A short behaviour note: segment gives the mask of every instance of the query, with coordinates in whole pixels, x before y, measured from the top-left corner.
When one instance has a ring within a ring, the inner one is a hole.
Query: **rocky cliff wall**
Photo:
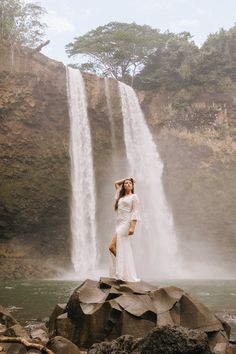
[[[0,132],[1,157],[0,164],[1,175],[0,198],[0,259],[3,277],[38,276],[40,272],[41,260],[46,264],[41,274],[42,276],[56,273],[59,267],[70,267],[70,250],[71,244],[70,221],[70,171],[69,138],[70,121],[68,111],[66,87],[66,68],[63,64],[50,59],[40,53],[28,48],[15,48],[13,56],[10,48],[2,47],[1,52],[0,76],[1,84],[0,89],[1,93],[0,110],[1,123]],[[92,138],[92,144],[97,195],[97,216],[98,228],[103,236],[108,238],[112,235],[106,230],[113,228],[114,220],[106,218],[113,206],[114,187],[111,183],[112,169],[112,148],[109,113],[105,92],[104,80],[94,75],[84,74],[87,91],[88,107]],[[116,129],[117,149],[120,156],[124,155],[123,131],[121,110],[117,86],[114,80],[109,80],[109,89],[113,97],[111,102]],[[99,202],[102,198],[104,207],[99,209]],[[108,192],[107,183],[111,188]],[[24,264],[24,269],[19,265]]]
[[[68,257],[63,256],[69,252],[69,197],[70,192],[69,179],[69,120],[67,108],[65,68],[63,64],[49,59],[42,55],[26,48],[15,48],[13,57],[9,48],[1,48],[0,83],[1,98],[0,109],[0,156],[0,177],[1,181],[0,194],[0,259],[2,264],[9,263],[17,265],[18,272],[14,270],[14,266],[10,267],[12,272],[19,273],[19,262],[26,263],[25,274],[35,274],[35,263],[43,258],[43,263],[51,259],[51,263],[60,265],[66,263]],[[26,259],[33,259],[34,267],[29,267],[30,262]]]
[[[231,86],[227,91],[201,94],[196,97],[190,92],[183,91],[173,94],[164,91],[154,92],[139,92],[139,99],[164,163],[163,180],[168,200],[173,212],[178,238],[179,246],[185,256],[186,266],[194,261],[200,271],[202,264],[208,263],[209,273],[218,277],[234,274],[232,269],[236,267],[236,261],[234,255],[236,247],[236,225],[234,220],[236,211],[236,190],[235,185],[236,171],[236,87]],[[203,277],[208,275],[202,273]]]

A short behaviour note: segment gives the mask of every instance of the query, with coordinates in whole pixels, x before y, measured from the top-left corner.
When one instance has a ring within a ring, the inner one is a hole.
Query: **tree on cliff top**
[[[26,3],[22,0],[1,0],[0,5],[0,43],[6,43],[12,45],[17,44],[24,45],[29,47],[34,48],[40,44],[44,35],[44,32],[47,26],[40,21],[41,16],[45,14],[46,10],[36,3]]]
[[[129,24],[116,22],[111,22],[106,25],[98,27],[82,36],[74,38],[75,41],[66,45],[66,51],[69,57],[78,56],[87,58],[86,63],[85,63],[78,67],[83,70],[97,73],[98,75],[109,76],[125,81],[129,78],[133,78],[144,64],[147,57],[156,50],[162,37],[158,29],[153,29],[149,26],[145,25],[138,25],[134,23]]]
[[[233,27],[228,30],[222,28],[217,32],[209,35],[204,43],[201,48],[201,59],[198,70],[199,76],[201,75],[201,81],[204,83],[210,82],[214,85],[221,81],[228,76],[232,81],[236,82],[236,23]]]
[[[172,89],[179,89],[193,81],[197,65],[199,61],[199,49],[192,40],[192,35],[188,32],[183,32],[176,34],[170,32],[168,36],[154,53],[147,58],[145,66],[139,74],[135,78],[135,83],[136,87],[150,89],[159,88],[163,86]]]
[[[199,49],[192,40],[190,33],[186,32],[175,34],[170,34],[166,41],[159,46],[158,50],[147,58],[144,68],[136,76],[134,82],[136,88],[143,89],[158,89],[161,87],[166,87],[170,90],[177,90],[186,89],[191,87],[192,92],[201,92],[202,89],[212,92],[217,89],[223,90],[228,88],[232,82],[236,82],[236,24],[228,30],[221,28],[218,32],[209,35],[207,39]]]

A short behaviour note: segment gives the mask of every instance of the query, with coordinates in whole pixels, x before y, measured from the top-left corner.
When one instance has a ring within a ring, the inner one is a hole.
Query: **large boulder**
[[[5,344],[2,346],[4,350],[3,354],[5,353],[8,354],[26,354],[27,352],[27,350],[23,344],[15,343],[7,343],[9,344]]]
[[[47,346],[47,348],[51,350],[53,353],[58,354],[80,354],[80,351],[78,347],[70,341],[67,339],[60,336],[54,336],[49,342]]]
[[[50,317],[48,325],[49,335],[52,336],[54,334],[55,330],[55,322],[58,316],[62,315],[65,311],[66,304],[57,304],[54,309]]]
[[[47,344],[49,340],[48,329],[42,324],[37,325],[39,324],[31,326],[30,337],[35,341],[33,342],[41,343],[39,344],[45,345]]]
[[[13,337],[20,337],[25,339],[28,340],[30,339],[30,337],[26,330],[20,325],[18,324],[16,324],[10,327],[5,331],[4,336]]]
[[[106,340],[110,341],[124,335],[130,335],[136,338],[143,338],[151,331],[156,331],[156,327],[161,328],[168,325],[174,328],[181,327],[191,330],[198,330],[206,334],[211,349],[212,351],[217,344],[222,343],[228,346],[229,328],[219,319],[204,305],[180,288],[172,286],[164,287],[156,287],[144,282],[133,283],[125,282],[109,278],[101,278],[99,281],[87,280],[80,285],[73,293],[69,299],[64,311],[64,315],[55,316],[55,312],[50,320],[51,325],[57,335],[63,331],[63,336],[69,339],[81,348],[89,348],[92,344]]]
[[[6,310],[1,304],[0,307],[0,323],[2,326],[6,326],[6,328],[10,327],[14,325],[18,324],[18,323],[13,317],[8,310]]]

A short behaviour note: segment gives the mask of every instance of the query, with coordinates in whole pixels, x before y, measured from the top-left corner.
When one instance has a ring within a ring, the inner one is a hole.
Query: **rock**
[[[34,341],[40,342],[41,344],[46,345],[48,343],[49,339],[49,337],[47,329],[44,325],[39,325],[41,326],[34,326],[30,333],[31,337]]]
[[[189,329],[183,327],[173,326],[167,326],[157,327],[150,332],[144,339],[140,349],[140,353],[143,354],[153,353],[160,354],[173,354],[171,353],[180,354],[210,354],[210,350],[208,344],[208,338],[206,334],[202,331]]]
[[[88,351],[89,354],[97,354],[101,353],[106,354],[111,353],[128,353],[151,354],[149,353],[162,354],[210,354],[210,350],[208,344],[208,336],[202,331],[189,329],[177,326],[168,326],[155,327],[149,334],[142,339],[138,339],[128,335],[122,336],[110,342],[95,343]]]
[[[220,319],[221,322],[226,333],[228,338],[230,338],[231,334],[231,325],[226,320],[222,319]],[[218,316],[217,318],[219,318]]]
[[[54,352],[56,354],[80,354],[80,351],[78,347],[70,341],[67,339],[60,336],[56,336],[56,337],[51,338],[47,346],[47,348]]]
[[[220,343],[216,344],[215,348],[214,348],[212,353],[217,354],[232,354],[232,350],[231,349],[227,343]]]
[[[210,348],[213,353],[215,351],[213,350],[218,350],[220,349],[215,349],[219,343],[221,345],[217,347],[219,348],[223,348],[226,347],[228,351],[229,346],[229,342],[227,337],[224,331],[220,331],[218,332],[214,332],[208,333],[208,336]]]
[[[65,312],[65,310],[66,304],[57,304],[54,309],[49,319],[49,321],[48,326],[49,334],[51,337],[54,333],[55,329],[55,322],[57,317]]]
[[[104,353],[102,354],[111,353],[138,353],[139,346],[142,341],[142,339],[136,339],[132,336],[128,335],[124,335],[112,341],[105,341],[100,343],[96,343],[91,346],[88,351],[89,354],[97,354]]]
[[[173,327],[177,326],[186,328],[186,330],[199,330],[203,332],[207,335],[210,347],[213,349],[217,343],[228,343],[228,338],[229,328],[224,325],[208,308],[192,297],[182,289],[172,286],[158,288],[144,282],[132,283],[125,282],[109,278],[101,278],[99,282],[88,279],[78,287],[70,297],[63,314],[56,317],[54,312],[51,323],[52,328],[55,328],[56,334],[59,334],[69,339],[81,348],[89,348],[94,343],[108,340],[112,340],[124,335],[130,335],[136,338],[143,338],[148,333],[156,327],[161,328],[168,325]],[[226,333],[224,328],[228,329]]]
[[[232,354],[236,354],[236,344],[230,344],[230,349]]]
[[[6,353],[3,346],[0,346],[0,353],[2,354],[6,354]]]
[[[74,334],[76,330],[76,326],[75,325],[68,316],[67,313],[65,313],[57,317],[56,322],[56,335],[64,337],[70,340],[71,340],[74,338]]]
[[[7,328],[6,326],[0,323],[0,335],[3,335]]]
[[[155,322],[146,319],[138,318],[124,311],[122,314],[122,323],[121,334],[124,335],[128,333],[133,335],[133,336],[137,338],[144,337],[149,331],[155,327]]]
[[[31,349],[27,351],[27,354],[41,354],[41,351],[35,349]]]
[[[14,337],[21,337],[26,339],[27,340],[31,339],[30,338],[29,334],[27,332],[21,325],[17,324],[15,324],[7,329],[4,334],[5,336]]]
[[[236,341],[236,312],[234,311],[219,311],[221,312],[217,312],[217,316],[221,321],[228,336],[232,341]]]
[[[228,343],[218,343],[214,348],[213,352],[211,353],[218,354],[232,354],[232,352],[230,348],[229,349],[229,345],[226,344]]]
[[[0,320],[1,324],[6,326],[7,328],[12,326],[16,324],[18,324],[18,323],[13,317],[8,310],[6,310],[1,304],[0,307]]]
[[[27,350],[24,345],[16,343],[11,343],[7,345],[5,350],[6,352],[6,354],[23,354],[27,353]]]
[[[59,273],[58,269],[70,265],[69,238],[69,218],[68,205],[70,185],[68,172],[69,168],[69,120],[66,90],[66,70],[63,64],[49,59],[40,53],[32,54],[30,48],[17,46],[12,70],[8,63],[8,59],[11,52],[10,47],[0,45],[0,79],[1,83],[0,92],[1,121],[0,134],[0,161],[2,181],[0,188],[0,210],[2,222],[0,248],[0,269],[1,279],[27,279],[52,277]],[[6,194],[5,189],[12,185],[10,193]],[[40,193],[43,189],[45,193]],[[22,266],[26,266],[25,271]]]

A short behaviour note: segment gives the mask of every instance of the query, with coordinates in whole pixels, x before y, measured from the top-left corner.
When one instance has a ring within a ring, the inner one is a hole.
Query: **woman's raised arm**
[[[134,183],[135,183],[135,179],[132,177],[126,177],[128,178],[124,178],[120,180],[115,181],[115,186],[116,190],[126,179],[128,179],[132,178]]]
[[[124,182],[126,178],[123,178],[123,179],[115,181],[115,187],[116,189],[119,188],[120,185]]]

